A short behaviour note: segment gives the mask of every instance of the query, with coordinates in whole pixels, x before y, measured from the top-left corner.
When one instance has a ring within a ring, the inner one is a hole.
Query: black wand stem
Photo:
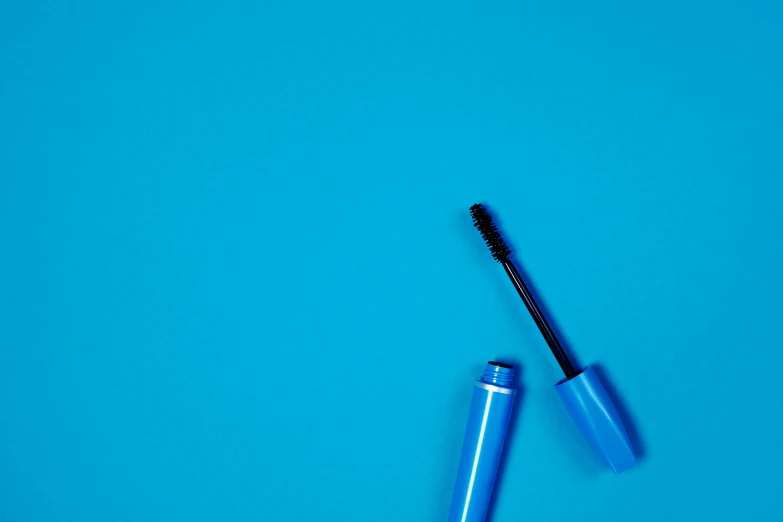
[[[506,272],[532,317],[565,375],[568,380],[578,375],[555,335],[535,301],[513,263],[508,259],[501,262]]]

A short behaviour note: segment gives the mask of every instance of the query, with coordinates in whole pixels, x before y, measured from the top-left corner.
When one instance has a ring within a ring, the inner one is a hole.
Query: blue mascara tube
[[[484,522],[491,497],[517,389],[513,389],[514,369],[507,364],[489,361],[483,375],[475,384],[450,511],[449,522]]]

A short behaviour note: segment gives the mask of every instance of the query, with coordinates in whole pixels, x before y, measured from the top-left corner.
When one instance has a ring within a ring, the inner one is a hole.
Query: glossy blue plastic
[[[623,423],[618,414],[614,405],[602,384],[592,368],[588,367],[577,376],[569,380],[560,381],[556,386],[557,391],[578,427],[594,449],[609,466],[618,474],[634,465],[636,461],[632,446]]]
[[[450,511],[449,522],[484,522],[487,512],[515,397],[516,391],[513,387],[514,369],[489,362],[481,379],[475,384]]]

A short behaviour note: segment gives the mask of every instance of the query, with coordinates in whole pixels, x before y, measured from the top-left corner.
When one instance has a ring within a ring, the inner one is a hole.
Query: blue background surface
[[[783,101],[783,7],[775,2],[659,2],[644,6],[618,2],[403,1],[393,2],[4,2],[0,10],[0,515],[2,521],[445,521],[474,379],[489,358],[522,363],[522,393],[492,521],[780,520],[781,364]],[[637,468],[617,477],[599,463],[579,435],[551,387],[562,375],[517,297],[470,224],[467,207],[483,200],[496,212],[522,264],[580,365],[597,362],[627,411],[642,459]]]

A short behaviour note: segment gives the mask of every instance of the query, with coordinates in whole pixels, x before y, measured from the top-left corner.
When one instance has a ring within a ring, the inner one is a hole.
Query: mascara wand
[[[501,264],[525,305],[565,375],[565,379],[556,384],[556,389],[568,410],[584,435],[599,455],[615,472],[619,473],[635,465],[635,457],[626,430],[610,398],[593,369],[589,366],[582,371],[576,371],[514,264],[509,257],[511,252],[499,232],[486,208],[479,203],[470,207],[470,212],[474,223],[490,250],[492,257]]]
[[[482,204],[476,204],[469,208],[474,224],[486,242],[494,259],[502,265],[541,333],[565,375],[569,380],[578,375],[568,357],[532,296],[514,264],[509,258],[511,252],[494,224],[491,216]]]

